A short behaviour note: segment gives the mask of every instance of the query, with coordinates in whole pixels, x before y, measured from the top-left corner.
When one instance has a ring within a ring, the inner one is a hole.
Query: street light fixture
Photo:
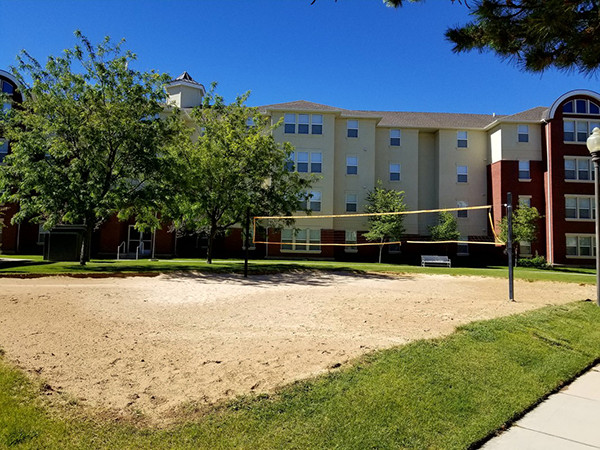
[[[591,155],[594,166],[595,201],[595,240],[596,262],[596,288],[597,292],[596,299],[596,304],[600,306],[600,233],[600,180],[600,128],[595,127],[586,142],[587,147]]]

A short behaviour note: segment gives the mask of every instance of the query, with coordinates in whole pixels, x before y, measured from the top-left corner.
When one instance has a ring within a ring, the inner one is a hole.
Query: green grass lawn
[[[0,265],[0,275],[51,275],[68,274],[72,275],[133,274],[152,274],[168,272],[189,271],[228,273],[243,273],[243,260],[216,260],[211,264],[207,264],[204,260],[194,259],[164,260],[155,261],[143,260],[93,260],[83,267],[75,262],[51,262],[43,261],[40,255],[28,256],[11,256],[1,255],[2,258],[17,258],[30,259],[29,262],[16,261],[12,263]],[[357,273],[378,272],[397,274],[416,273],[472,276],[507,277],[507,267],[465,268],[422,267],[406,265],[323,261],[271,260],[251,260],[249,266],[250,274],[273,273],[298,270],[348,271]],[[514,274],[517,279],[554,281],[593,284],[595,280],[595,270],[591,269],[559,268],[561,269],[543,270],[517,267]]]
[[[463,449],[485,438],[592,365],[600,360],[600,309],[590,302],[577,302],[498,319],[479,322],[460,327],[453,335],[442,339],[418,341],[408,345],[371,354],[358,360],[348,369],[291,385],[276,394],[242,398],[167,429],[142,428],[77,418],[67,409],[46,407],[34,386],[19,372],[0,359],[0,447],[39,448],[302,448],[424,448]]]

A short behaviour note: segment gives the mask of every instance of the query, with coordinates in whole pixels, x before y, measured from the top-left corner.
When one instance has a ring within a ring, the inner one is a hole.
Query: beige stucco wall
[[[358,212],[363,212],[366,204],[366,196],[375,184],[375,172],[376,120],[372,119],[349,118],[336,118],[335,154],[334,191],[334,214],[345,214],[345,198],[347,193],[356,193],[358,200]],[[351,219],[334,219],[334,228],[350,230],[366,230],[366,218],[353,218]],[[346,174],[346,156],[356,156],[358,160],[358,172],[355,176]],[[347,138],[347,120],[359,120],[359,130],[357,138]]]
[[[502,129],[499,125],[489,132],[490,147],[490,151],[491,163],[494,163],[502,160]]]
[[[439,159],[437,145],[437,133],[429,132],[419,132],[418,165],[418,202],[416,210],[424,210],[437,209],[439,204],[439,182],[437,174],[438,173]],[[415,216],[418,221],[418,235],[429,235],[429,227],[436,223],[437,217],[432,214],[420,214]]]
[[[201,105],[203,96],[203,89],[184,85],[177,85],[173,86],[167,86],[166,89],[169,96],[169,103],[173,103],[180,108],[189,108]]]
[[[439,151],[439,168],[438,172],[439,186],[438,196],[440,208],[449,208],[456,207],[458,201],[465,201],[470,206],[486,205],[487,195],[486,167],[488,163],[487,150],[488,134],[484,131],[468,130],[468,148],[457,148],[457,130],[440,130],[437,136]],[[463,236],[474,235],[487,235],[487,214],[483,212],[469,211],[468,218],[458,218],[459,230]],[[468,169],[468,183],[457,183],[457,168],[461,165],[466,165]]]
[[[502,123],[490,132],[491,157],[491,162],[494,163],[503,160],[533,160],[540,161],[542,158],[541,151],[542,127],[537,123]],[[518,125],[529,125],[529,142],[518,142]]]
[[[377,128],[376,135],[375,181],[381,180],[384,188],[404,191],[404,200],[408,211],[417,209],[419,190],[418,186],[419,178],[419,135],[418,130],[410,129],[401,129],[401,146],[390,146],[390,128]],[[413,234],[418,232],[418,218],[413,215],[405,215],[404,222],[406,233]],[[389,164],[401,164],[400,181],[390,181],[389,170]]]
[[[321,192],[322,200],[321,211],[313,213],[316,215],[329,215],[334,214],[334,179],[335,163],[334,159],[335,145],[335,114],[322,114],[323,118],[323,132],[321,135],[303,134],[285,134],[283,125],[274,130],[274,137],[277,142],[290,142],[293,146],[296,152],[322,152],[322,172],[319,174],[315,174],[316,180],[313,184],[312,190]],[[300,228],[314,228],[331,229],[333,226],[333,218],[324,219],[301,219],[297,220],[296,226]],[[274,112],[272,115],[272,122],[275,123],[283,119],[284,112]],[[294,113],[294,111],[289,111],[289,113]],[[303,110],[302,114],[307,114]]]

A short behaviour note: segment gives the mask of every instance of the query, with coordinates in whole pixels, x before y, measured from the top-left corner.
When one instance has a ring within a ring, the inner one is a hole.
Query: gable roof
[[[378,120],[377,126],[382,127],[414,128],[427,129],[487,129],[499,123],[506,122],[541,122],[548,113],[548,107],[539,106],[510,115],[484,114],[452,113],[416,112],[400,111],[383,111],[353,110],[345,109],[303,100],[260,106],[259,109],[263,114],[272,111],[301,112],[324,112],[335,113],[341,117],[354,118],[370,118]]]
[[[274,110],[281,111],[315,111],[338,112],[342,112],[343,109],[330,106],[322,104],[301,100],[295,101],[262,106],[258,107],[261,112],[265,112]]]

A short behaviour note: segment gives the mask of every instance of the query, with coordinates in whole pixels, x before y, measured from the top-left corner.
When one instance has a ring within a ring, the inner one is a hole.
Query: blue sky
[[[15,64],[15,55],[23,48],[41,61],[75,44],[74,30],[79,29],[95,43],[107,34],[115,39],[126,38],[126,47],[138,54],[138,69],[154,69],[176,76],[185,70],[207,87],[213,80],[219,83],[218,92],[228,100],[248,90],[252,92],[249,105],[261,105],[302,99],[352,109],[510,114],[536,106],[548,106],[564,92],[574,89],[600,90],[597,77],[553,71],[542,74],[529,74],[489,53],[453,54],[443,35],[448,26],[466,23],[469,11],[465,6],[449,0],[433,0],[396,9],[388,8],[379,0],[318,0],[312,7],[309,0],[226,0],[66,1],[0,0],[3,19],[0,28],[0,69]]]

